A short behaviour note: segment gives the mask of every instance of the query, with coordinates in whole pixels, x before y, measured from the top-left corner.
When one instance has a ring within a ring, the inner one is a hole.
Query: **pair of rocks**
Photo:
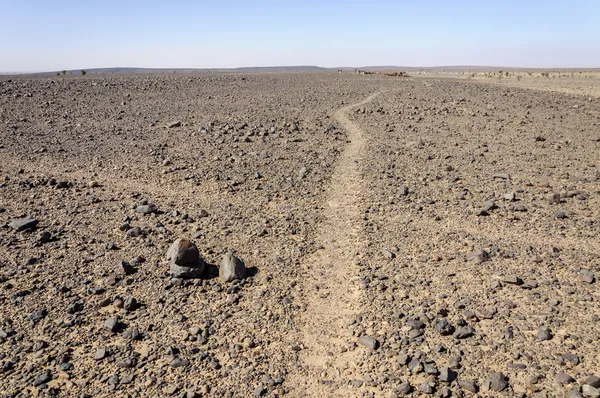
[[[170,262],[170,274],[175,278],[181,278],[185,279],[194,278],[200,278],[204,273],[206,268],[206,264],[200,256],[198,249],[195,244],[188,240],[184,239],[177,239],[169,248],[167,252],[167,258]],[[243,261],[230,252],[225,254],[221,262],[219,270],[219,276],[223,282],[230,282],[236,279],[244,279],[247,274],[246,268]]]

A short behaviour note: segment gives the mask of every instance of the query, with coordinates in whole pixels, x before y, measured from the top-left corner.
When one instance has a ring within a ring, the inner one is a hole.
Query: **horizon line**
[[[132,66],[119,66],[63,69],[61,70],[23,71],[1,71],[0,75],[50,74],[66,72],[78,72],[83,70],[89,72],[106,70],[133,69],[153,71],[231,71],[253,69],[276,69],[311,68],[327,70],[356,69],[383,68],[410,69],[414,70],[439,69],[455,69],[476,68],[482,70],[490,69],[523,70],[593,70],[600,69],[600,66],[589,67],[579,66],[571,66],[565,67],[555,66],[535,67],[513,66],[467,65],[446,65],[424,66],[381,65],[355,66],[340,66],[330,67],[308,64],[299,64],[297,65],[268,65],[246,66],[224,67],[154,67]]]

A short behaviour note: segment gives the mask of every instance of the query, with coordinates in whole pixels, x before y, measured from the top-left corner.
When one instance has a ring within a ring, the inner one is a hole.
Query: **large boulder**
[[[201,277],[205,270],[206,266],[204,260],[200,257],[199,252],[195,244],[188,240],[182,239],[177,239],[169,248],[167,252],[167,258],[170,262],[170,274],[175,278],[197,278]]]
[[[219,272],[219,276],[223,282],[230,282],[236,279],[243,279],[247,276],[247,271],[245,266],[242,260],[235,256],[230,252],[226,253],[221,262]]]

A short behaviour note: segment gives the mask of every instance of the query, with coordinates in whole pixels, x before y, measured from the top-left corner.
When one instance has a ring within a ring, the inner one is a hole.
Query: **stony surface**
[[[519,396],[596,396],[598,388],[600,237],[599,104],[583,96],[448,79],[410,79],[330,73],[215,73],[131,76],[0,77],[0,177],[0,386],[5,396],[175,396],[179,397],[292,396],[386,397],[411,395],[456,396],[473,394]],[[244,273],[232,260],[226,283],[219,277],[221,260],[231,252],[244,259]],[[172,272],[172,266],[202,269],[190,279]]]

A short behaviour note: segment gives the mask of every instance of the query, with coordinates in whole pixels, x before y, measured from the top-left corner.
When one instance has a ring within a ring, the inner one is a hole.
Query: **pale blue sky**
[[[456,65],[522,66],[527,67],[600,67],[600,0],[542,1],[535,0],[391,1],[376,0],[348,1],[306,0],[301,1],[235,0],[205,1],[108,0],[104,1],[70,0],[0,0],[0,71],[41,71],[103,67],[187,67],[192,68],[285,65],[354,66],[378,65],[427,66]]]

